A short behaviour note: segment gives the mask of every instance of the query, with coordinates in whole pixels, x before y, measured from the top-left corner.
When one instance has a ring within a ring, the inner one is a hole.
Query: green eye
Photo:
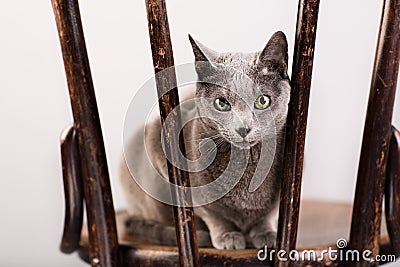
[[[270,106],[271,100],[269,96],[265,95],[261,95],[256,99],[255,104],[254,103],[256,109],[262,110],[268,108]]]
[[[214,104],[215,108],[220,111],[229,111],[231,109],[231,105],[230,104],[226,99],[222,98],[217,98],[216,100],[215,98]]]

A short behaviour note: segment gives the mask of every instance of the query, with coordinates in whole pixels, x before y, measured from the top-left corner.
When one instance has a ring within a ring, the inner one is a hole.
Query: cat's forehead
[[[252,73],[254,70],[256,66],[258,58],[259,53],[221,53],[219,57],[217,58],[216,58],[215,62],[242,73],[244,73],[248,75]]]
[[[207,71],[211,69],[210,75],[206,77],[203,81],[207,83],[207,86],[203,85],[199,86],[203,89],[199,94],[205,96],[213,98],[218,97],[225,97],[231,101],[235,101],[241,98],[247,101],[254,101],[254,97],[265,94],[271,96],[280,95],[279,84],[283,79],[277,74],[272,72],[268,74],[265,73],[259,63],[259,59],[260,53],[256,52],[257,53],[220,53],[218,57],[215,57],[212,63],[205,63]]]
[[[218,75],[215,77],[218,81],[217,86],[220,90],[224,91],[225,94],[229,95],[229,93],[234,94],[258,94],[264,92],[264,93],[277,87],[279,82],[282,80],[276,75],[266,75],[261,72],[257,67],[256,63],[251,63],[250,57],[240,62],[237,58],[227,64],[223,64],[223,68],[222,75]]]
[[[258,63],[260,52],[254,53],[221,53],[219,57],[216,59],[215,63],[220,64],[227,70],[224,78],[225,82],[230,83],[247,83],[246,79],[258,85],[260,90],[264,90],[272,87],[276,87],[277,85],[282,79],[280,76],[275,73],[266,74],[262,67],[260,67]],[[244,86],[238,86],[237,89],[244,89]]]

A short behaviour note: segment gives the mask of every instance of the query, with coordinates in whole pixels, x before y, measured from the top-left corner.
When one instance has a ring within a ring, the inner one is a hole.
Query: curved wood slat
[[[252,250],[236,251],[235,255],[223,253],[217,253],[209,251],[205,249],[199,249],[199,258],[200,266],[205,267],[237,267],[241,266],[250,267],[273,267],[272,261],[260,261],[257,257],[257,250]],[[159,251],[155,252],[137,251],[132,250],[127,247],[124,247],[120,250],[125,260],[123,263],[125,267],[153,267],[178,266],[178,253],[169,251]],[[294,263],[294,267],[320,267],[327,266],[334,267],[338,265],[327,258],[319,262],[317,261],[298,261]],[[322,248],[318,248],[317,253],[321,253]],[[149,264],[149,256],[151,259],[151,264]]]
[[[62,166],[65,200],[65,217],[63,234],[60,246],[61,251],[68,254],[74,252],[79,248],[79,244],[83,221],[83,213],[84,209],[83,204],[83,189],[82,187],[80,161],[76,136],[76,132],[73,126],[70,126],[63,131],[61,139],[61,152]]]
[[[340,238],[347,238],[349,233],[352,210],[352,205],[344,203],[338,203],[320,202],[303,200],[301,204],[298,241],[299,251],[314,249],[319,252],[330,247],[335,250],[335,243]],[[121,262],[122,266],[144,266],[148,267],[155,266],[179,266],[179,257],[178,248],[151,244],[147,241],[129,235],[126,231],[124,223],[128,215],[125,211],[117,211],[117,223],[119,231],[119,238],[121,246]],[[271,266],[271,262],[265,261],[259,261],[256,256],[258,252],[256,249],[236,250],[220,250],[212,248],[199,248],[199,261],[202,266],[247,266],[245,267]],[[295,262],[293,266],[306,266],[310,267],[321,266],[337,266],[338,262],[333,262],[326,258],[322,262],[302,261]],[[384,226],[383,225],[381,243],[381,251],[382,255],[388,255],[393,254]],[[83,228],[81,243],[80,255],[84,260],[88,261],[88,238],[86,228]]]
[[[82,173],[82,179],[90,240],[90,256],[92,265],[105,267],[118,266],[119,253],[114,209],[105,150],[95,95],[80,14],[78,0],[52,0],[52,4],[57,26],[63,57],[71,103],[79,150]]]
[[[166,158],[168,168],[169,181],[186,189],[183,193],[171,189],[171,194],[173,199],[177,200],[177,203],[192,203],[190,188],[190,183],[188,173],[178,168],[179,154],[179,148],[185,156],[184,138],[181,129],[181,116],[178,109],[171,113],[179,104],[179,98],[178,94],[175,70],[172,68],[162,74],[159,72],[174,66],[174,61],[168,21],[165,0],[146,0],[146,4],[148,20],[148,25],[150,37],[154,69],[156,74],[156,83],[159,101],[160,114],[163,128],[165,131],[165,137],[163,140],[165,147],[166,157],[172,161],[172,165]],[[198,266],[198,261],[197,242],[194,221],[194,213],[191,207],[174,206],[173,211],[180,257],[180,263],[182,267],[191,267]],[[164,123],[168,115],[171,118],[170,123]],[[175,88],[169,91],[165,90],[170,88]],[[179,143],[175,141],[179,139]]]
[[[398,257],[400,256],[400,132],[396,128],[392,127],[392,136],[390,142],[388,159],[385,192],[385,206],[386,220],[388,232],[390,240],[394,254]]]
[[[379,255],[379,243],[383,195],[385,183],[386,169],[391,131],[391,125],[393,108],[398,74],[400,54],[400,0],[385,0],[384,2],[376,52],[369,98],[362,143],[355,196],[350,237],[349,248],[360,251],[369,250],[375,255]],[[377,263],[363,261],[356,264],[355,266],[373,266]]]
[[[121,245],[120,249],[121,255],[121,265],[125,267],[163,267],[167,266],[176,267],[180,266],[179,255],[178,251],[176,247],[155,247],[137,248]],[[258,251],[253,249],[231,251],[211,249],[207,249],[199,248],[199,258],[200,266],[205,267],[239,267],[243,266],[248,267],[273,267],[272,262],[267,260],[260,261],[257,257]],[[327,249],[337,249],[334,244],[327,246],[303,248],[299,248],[298,252],[313,250],[320,256],[324,251],[326,256],[321,260],[311,261],[307,260],[303,261],[302,260],[293,262],[293,267],[335,267],[342,266],[339,262],[330,260],[326,253]],[[383,256],[392,254],[388,241],[388,237],[383,237],[380,244]],[[80,257],[87,262],[89,262],[88,253],[88,247],[83,244],[79,251]]]
[[[291,93],[287,123],[286,141],[284,159],[284,166],[282,183],[277,240],[277,246],[278,250],[290,251],[295,249],[296,245],[297,233],[299,214],[301,185],[303,165],[304,149],[311,82],[316,34],[319,8],[319,0],[299,0],[294,54],[292,70]],[[282,262],[275,258],[275,266],[292,266],[292,261]]]

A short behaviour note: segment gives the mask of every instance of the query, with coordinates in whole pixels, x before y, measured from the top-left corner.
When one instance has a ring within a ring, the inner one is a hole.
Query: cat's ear
[[[216,52],[208,48],[207,47],[196,40],[192,38],[193,37],[189,34],[188,36],[192,47],[195,58],[195,61],[200,61],[213,62],[218,56],[218,52]]]
[[[214,74],[215,74],[216,66],[216,62],[219,56],[219,53],[212,50],[208,48],[199,42],[197,40],[193,39],[191,35],[189,35],[189,39],[195,56],[195,66],[196,70],[199,80],[203,80],[204,81],[208,79]]]
[[[288,78],[287,72],[288,58],[287,49],[288,51],[288,46],[286,37],[284,33],[279,31],[273,34],[273,35],[264,49],[260,54],[258,60],[258,65],[259,69],[264,75],[271,74],[277,74],[284,78]]]

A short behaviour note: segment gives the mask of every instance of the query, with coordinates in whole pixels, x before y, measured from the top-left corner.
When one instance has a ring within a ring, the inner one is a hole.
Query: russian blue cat
[[[190,41],[194,52],[196,62],[208,62],[211,67],[207,72],[200,67],[196,67],[197,75],[203,79],[213,75],[212,67],[220,65],[236,70],[235,74],[218,75],[218,83],[214,84],[197,83],[193,97],[211,100],[195,104],[192,110],[182,110],[182,117],[188,116],[191,112],[201,117],[186,124],[183,130],[188,160],[194,160],[209,152],[201,149],[203,138],[213,139],[216,145],[211,148],[216,156],[207,168],[189,174],[192,186],[207,184],[224,172],[234,150],[241,155],[248,155],[249,160],[243,172],[233,170],[230,175],[240,179],[232,190],[221,198],[209,204],[195,207],[198,246],[212,246],[218,249],[243,249],[247,247],[260,248],[266,246],[271,247],[275,245],[282,168],[285,126],[290,96],[290,84],[287,72],[288,59],[286,38],[283,32],[276,32],[270,39],[263,51],[254,53],[221,53],[213,51],[190,37]],[[132,177],[127,165],[135,165],[140,175],[146,176],[151,174],[150,168],[154,168],[163,178],[168,179],[167,165],[161,142],[161,123],[159,118],[145,125],[146,130],[137,132],[125,148],[132,152],[133,158],[121,161],[121,178],[127,201],[129,218],[126,224],[129,233],[147,239],[152,242],[165,245],[176,245],[176,237],[171,207],[148,196],[136,183]],[[263,174],[266,178],[257,186],[256,190],[248,190],[261,156],[261,146],[274,149],[275,153],[269,169]],[[240,84],[234,81],[241,75],[245,75],[257,86],[257,90],[246,86],[234,86],[227,88],[216,84]],[[146,140],[146,151],[139,149],[138,140]],[[152,164],[144,164],[146,156]],[[248,101],[243,101],[241,96],[245,96]],[[211,116],[213,120],[203,119]]]

